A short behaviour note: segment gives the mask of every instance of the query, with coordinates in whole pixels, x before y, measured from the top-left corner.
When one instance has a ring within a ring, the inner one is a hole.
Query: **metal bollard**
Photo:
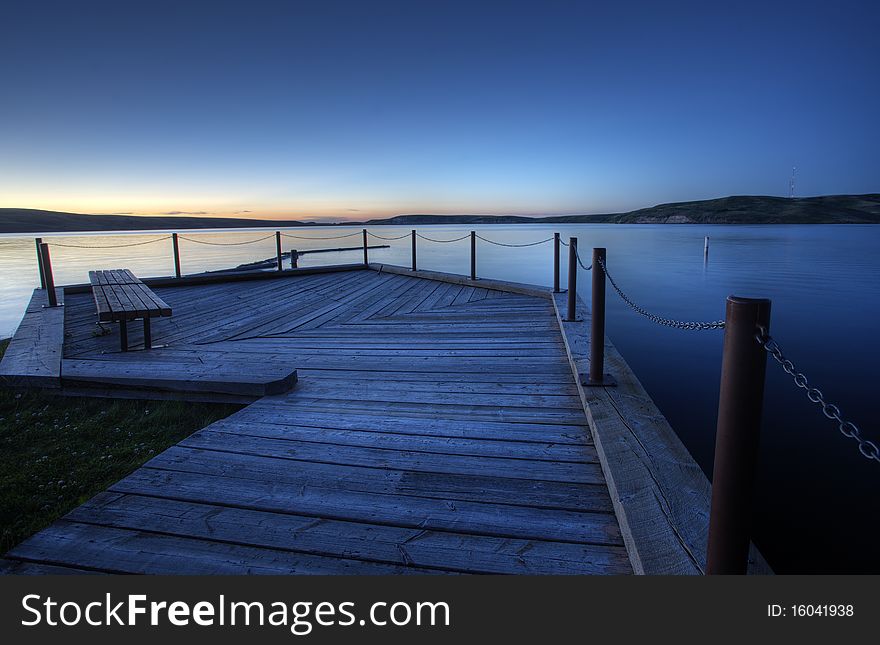
[[[582,382],[583,385],[598,386],[614,386],[617,382],[608,374],[604,373],[605,306],[606,301],[605,294],[606,284],[604,266],[606,259],[606,248],[594,248],[592,259],[592,285],[590,355],[590,369],[588,379]]]
[[[181,276],[180,258],[179,249],[179,242],[177,233],[172,233],[173,254],[174,258],[175,274],[176,278],[180,278]]]
[[[43,271],[43,265],[41,253],[40,249],[42,242],[42,238],[35,238],[39,278],[42,290],[46,288],[45,279]]]
[[[417,271],[416,241],[416,230],[412,230],[411,233],[412,260],[412,271]]]
[[[362,229],[363,243],[363,247],[364,265],[369,265],[368,258],[368,248],[367,233],[367,229]]]
[[[577,320],[576,313],[577,292],[576,288],[577,280],[577,260],[576,256],[577,250],[577,238],[570,236],[569,241],[568,283],[567,314],[566,321],[571,322]]]
[[[554,274],[553,272],[554,285],[553,290],[555,294],[560,292],[560,233],[554,233]]]
[[[283,267],[282,244],[280,231],[276,231],[275,234],[276,247],[277,267],[277,271],[282,271]]]
[[[42,261],[43,277],[48,299],[48,307],[54,307],[58,306],[56,294],[49,250],[49,245],[46,243],[40,243],[40,253]]]
[[[471,258],[470,256],[471,264],[471,280],[474,281],[477,279],[476,274],[476,236],[475,231],[470,231]]]
[[[753,491],[757,462],[767,356],[765,349],[755,339],[759,327],[769,334],[771,301],[764,299],[752,299],[730,296],[727,300],[719,403],[716,436],[707,555],[707,574],[743,574],[747,573],[751,527]]]

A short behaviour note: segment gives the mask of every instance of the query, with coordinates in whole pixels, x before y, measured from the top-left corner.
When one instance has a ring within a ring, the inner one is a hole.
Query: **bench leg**
[[[150,318],[146,316],[143,320],[144,324],[144,349],[148,350],[152,347]]]
[[[127,320],[120,320],[119,325],[121,348],[121,352],[128,352]]]

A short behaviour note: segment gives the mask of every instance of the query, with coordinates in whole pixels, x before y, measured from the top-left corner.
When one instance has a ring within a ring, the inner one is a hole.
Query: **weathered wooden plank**
[[[128,388],[145,388],[174,391],[211,392],[256,396],[280,394],[291,389],[296,382],[297,376],[296,370],[291,370],[290,364],[268,361],[257,363],[229,363],[223,360],[213,361],[207,356],[197,363],[182,364],[174,360],[156,361],[146,361],[126,356],[124,359],[100,360],[64,359],[62,383],[66,386],[80,386],[92,384],[116,385]]]
[[[284,406],[278,405],[275,401],[261,400],[249,407],[247,419],[274,424],[287,424],[321,428],[351,429],[442,437],[546,442],[577,445],[591,443],[592,439],[585,418],[582,425],[527,423],[507,421],[478,420],[470,418],[454,419],[441,419],[431,415],[420,416],[399,414],[394,416],[365,414],[355,411],[323,411],[298,408],[294,414]]]
[[[109,491],[211,504],[222,500],[225,505],[258,510],[298,514],[321,518],[354,521],[433,530],[441,530],[492,536],[622,546],[619,529],[613,515],[606,513],[577,512],[499,504],[434,499],[411,496],[363,493],[303,487],[293,492],[288,484],[267,480],[242,480],[198,474],[142,468],[110,487]]]
[[[508,574],[616,574],[629,572],[629,563],[624,548],[531,540],[511,539],[326,519],[318,520],[312,517],[176,501],[131,495],[118,495],[105,493],[73,511],[65,519],[126,529],[155,531],[165,534],[306,553],[323,556],[380,562],[399,566],[448,570],[464,573]]]
[[[98,572],[90,571],[85,569],[28,562],[10,559],[0,559],[0,575],[94,575]]]
[[[217,432],[207,429],[195,433],[181,442],[181,446],[292,460],[434,473],[477,475],[481,474],[507,478],[578,483],[604,483],[601,470],[597,463],[577,463],[557,461],[542,461],[519,458],[505,458],[452,454],[441,454],[411,450],[392,450],[359,446],[318,444],[290,439],[283,440],[238,434]]]
[[[506,478],[485,474],[471,475],[422,472],[315,462],[298,462],[292,465],[289,460],[187,447],[177,445],[150,460],[146,466],[153,469],[205,474],[218,477],[286,483],[292,492],[307,488],[441,499],[448,501],[464,501],[577,511],[612,512],[613,508],[604,485]]]
[[[468,276],[432,271],[420,270],[413,272],[410,268],[391,265],[382,265],[371,263],[370,268],[378,271],[389,272],[426,278],[431,280],[467,286],[479,285],[481,288],[505,291],[549,299],[552,292],[551,288],[544,288],[536,286],[498,280],[480,279],[474,283]]]
[[[350,401],[342,399],[328,399],[308,397],[300,399],[279,400],[280,409],[293,414],[311,411],[346,411],[383,416],[425,417],[451,419],[486,421],[504,421],[535,424],[577,425],[583,423],[583,412],[574,410],[538,409],[485,405],[454,405],[411,403],[407,401]]]
[[[44,289],[35,289],[21,321],[7,348],[0,364],[0,382],[13,386],[32,386],[50,388],[60,388],[61,367],[64,335],[64,294],[62,289],[56,289],[57,307],[48,307],[48,297]]]
[[[449,454],[574,463],[598,463],[594,448],[590,445],[558,444],[537,441],[527,442],[508,440],[456,438],[380,432],[376,431],[326,428],[268,423],[264,420],[251,422],[246,415],[239,418],[213,423],[209,432],[220,432],[282,440],[293,440],[320,444],[367,447],[390,450],[418,451],[439,454]]]
[[[496,392],[490,398],[483,392],[464,392],[450,391],[437,387],[397,387],[395,383],[383,383],[349,384],[345,387],[338,381],[330,382],[318,380],[311,380],[302,384],[298,391],[298,396],[334,399],[340,398],[340,392],[344,392],[347,400],[396,402],[403,398],[409,403],[422,403],[452,405],[486,405],[490,403],[494,406],[527,407],[537,410],[547,408],[580,410],[580,400],[577,395],[563,394],[533,394],[521,392],[514,393]],[[405,397],[401,397],[401,392],[406,392]]]
[[[220,542],[98,526],[61,520],[30,538],[10,551],[9,556],[23,560],[42,561],[62,566],[82,566],[114,573],[161,574],[165,575],[208,574],[218,575],[345,574],[373,575],[411,573],[425,574],[437,571],[396,565],[390,565],[336,557],[332,558],[296,552],[245,546]]]

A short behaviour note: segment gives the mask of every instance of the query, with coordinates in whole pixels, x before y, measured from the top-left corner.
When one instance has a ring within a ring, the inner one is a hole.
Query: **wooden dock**
[[[372,265],[285,271],[273,276],[146,280],[175,313],[152,323],[155,350],[121,353],[114,328],[98,334],[93,300],[85,287],[65,288],[60,369],[17,352],[0,371],[10,381],[21,385],[31,364],[39,384],[74,394],[253,401],[241,411],[190,436],[6,554],[6,572],[224,573],[307,574],[490,573],[549,574],[701,573],[709,502],[709,484],[613,347],[607,349],[620,384],[618,388],[584,388],[579,381],[586,355],[585,323],[564,323],[554,294],[544,288]],[[58,310],[40,308],[36,302],[12,346],[29,347],[36,336],[58,343]],[[138,330],[131,329],[131,347],[138,347]]]

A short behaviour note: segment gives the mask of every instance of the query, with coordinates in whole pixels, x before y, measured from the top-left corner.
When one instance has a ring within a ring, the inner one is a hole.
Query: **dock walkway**
[[[85,388],[96,374],[105,393],[137,388],[136,373],[190,370],[196,382],[208,365],[248,375],[271,365],[297,371],[297,384],[285,393],[263,396],[233,415],[195,433],[9,552],[4,567],[10,572],[224,573],[373,574],[400,573],[543,573],[620,574],[634,571],[631,529],[625,520],[627,546],[591,429],[576,372],[576,338],[567,338],[551,294],[494,283],[367,267],[326,273],[307,273],[255,281],[236,281],[150,287],[174,309],[174,317],[153,322],[153,350],[120,354],[114,332],[96,336],[94,304],[88,292],[69,290],[64,297],[64,340],[60,387]],[[143,342],[132,329],[130,347]]]

